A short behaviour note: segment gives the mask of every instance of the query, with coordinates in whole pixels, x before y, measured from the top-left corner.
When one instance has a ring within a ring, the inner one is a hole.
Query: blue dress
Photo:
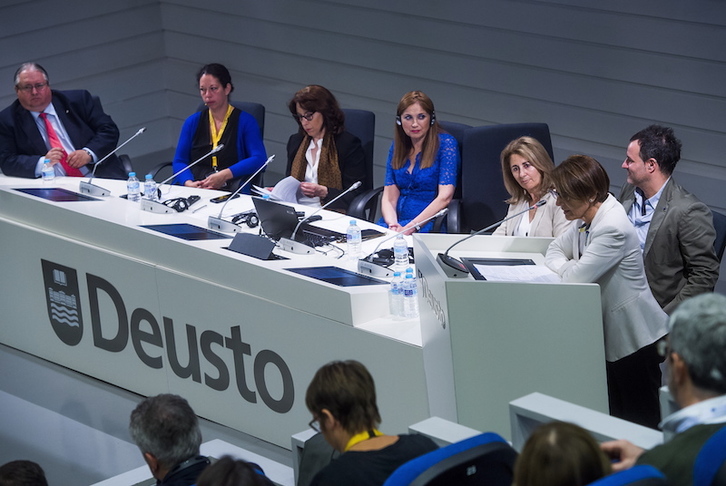
[[[458,146],[455,137],[445,133],[439,133],[439,149],[433,164],[429,168],[421,169],[420,164],[420,153],[417,155],[413,171],[409,174],[410,160],[406,160],[402,168],[394,170],[392,166],[392,162],[394,147],[392,143],[389,151],[386,170],[385,186],[396,185],[400,192],[396,208],[399,225],[404,226],[417,216],[436,198],[439,185],[456,185],[459,162]],[[420,232],[431,232],[435,221],[432,220],[421,228]],[[378,224],[387,226],[382,217]]]

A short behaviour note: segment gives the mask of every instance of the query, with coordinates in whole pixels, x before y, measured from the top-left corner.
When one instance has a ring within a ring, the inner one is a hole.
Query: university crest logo
[[[76,270],[62,265],[45,260],[41,260],[48,313],[53,330],[62,342],[71,346],[77,345],[81,340],[83,333],[83,322],[82,318],[77,274]]]

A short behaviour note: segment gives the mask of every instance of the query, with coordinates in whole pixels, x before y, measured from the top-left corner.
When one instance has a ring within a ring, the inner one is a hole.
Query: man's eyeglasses
[[[308,424],[310,428],[319,433],[321,432],[320,425],[320,424],[317,419],[313,419]]]
[[[301,114],[294,114],[292,115],[299,123],[303,117],[306,121],[312,121],[313,117],[316,112],[312,111],[314,112],[308,112],[304,114],[300,115]]]
[[[45,82],[47,83],[39,83],[31,85],[17,86],[18,90],[26,92],[30,92],[34,89],[37,91],[41,91],[47,87],[49,83]]]

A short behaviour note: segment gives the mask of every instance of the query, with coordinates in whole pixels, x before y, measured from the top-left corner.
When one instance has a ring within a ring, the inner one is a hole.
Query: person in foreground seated
[[[198,479],[196,485],[199,486],[273,486],[274,482],[267,478],[261,468],[256,464],[240,460],[236,460],[229,456],[224,456],[216,462],[206,467]]]
[[[15,460],[0,466],[0,486],[48,486],[44,471],[39,464],[32,461],[24,460]]]
[[[389,152],[386,168],[385,184],[381,202],[382,219],[377,222],[394,231],[403,231],[408,235],[416,231],[431,232],[434,226],[434,221],[429,222],[420,228],[415,224],[432,216],[447,207],[453,196],[457,179],[459,160],[458,146],[455,138],[442,130],[436,120],[433,102],[427,95],[420,91],[412,91],[404,95],[397,105],[394,139]]]
[[[514,473],[514,485],[519,486],[584,486],[611,473],[610,462],[590,433],[581,427],[568,422],[550,422],[537,428],[527,440],[515,464]]]
[[[616,471],[629,468],[635,464],[650,464],[661,470],[673,485],[692,485],[692,472],[696,456],[703,444],[715,433],[726,425],[726,297],[719,294],[708,293],[688,299],[678,306],[670,318],[670,333],[664,351],[669,372],[668,387],[675,401],[681,409],[665,418],[660,425],[667,439],[673,436],[663,444],[646,451],[625,440],[605,442],[601,446],[605,452],[618,461],[612,465]]]
[[[627,183],[623,188],[619,198],[638,234],[647,278],[654,297],[669,315],[680,302],[691,296],[713,291],[719,276],[720,263],[713,248],[716,236],[711,212],[707,206],[676,183],[672,174],[680,158],[681,144],[671,128],[655,125],[651,125],[632,136],[622,166],[627,172]]]
[[[345,212],[352,201],[366,186],[365,156],[359,139],[345,130],[345,116],[333,94],[328,89],[318,85],[310,85],[298,91],[287,105],[300,130],[290,137],[287,144],[287,174],[301,181],[300,189],[306,198],[301,203],[319,206],[335,198],[357,181],[363,182],[360,188],[343,196],[328,208]]]
[[[504,184],[510,195],[507,217],[511,217],[542,200],[547,201],[543,207],[533,209],[519,217],[504,222],[494,231],[492,235],[511,236],[555,237],[563,233],[571,226],[572,222],[566,219],[561,208],[556,205],[556,201],[551,191],[554,187],[552,183],[551,174],[554,164],[542,144],[532,137],[524,136],[510,142],[502,152],[500,157]]]
[[[556,167],[552,174],[555,187],[558,193],[557,205],[561,207],[567,219],[579,221],[549,245],[545,258],[546,265],[568,283],[596,283],[600,285],[609,404],[611,415],[654,428],[658,426],[660,413],[658,391],[661,382],[660,359],[655,343],[666,334],[667,317],[654,298],[646,281],[637,235],[620,204],[609,192],[609,178],[603,167],[593,158],[582,155],[572,155]]]
[[[94,99],[87,90],[56,91],[51,89],[48,73],[38,63],[24,63],[17,70],[14,77],[17,100],[0,113],[0,168],[6,176],[40,178],[44,159],[49,159],[54,168],[56,175],[82,177],[93,171],[93,165],[116,148],[119,137],[119,130],[109,115],[104,112],[99,101]],[[105,178],[126,179],[126,174],[119,158],[114,154],[102,163],[96,171],[96,176]]]
[[[317,371],[306,392],[306,406],[313,415],[312,428],[322,433],[328,443],[342,454],[317,474],[312,481],[312,486],[352,485],[371,486],[383,484],[390,474],[402,464],[423,454],[437,449],[436,444],[428,438],[420,435],[385,435],[377,429],[381,420],[376,401],[376,393],[373,378],[360,362],[350,361],[335,361],[325,365]]]
[[[186,119],[181,131],[173,162],[173,171],[176,173],[223,143],[223,149],[177,176],[177,182],[190,187],[234,191],[264,164],[267,158],[259,127],[253,116],[232,106],[229,99],[234,88],[228,68],[220,64],[214,63],[203,66],[197,74],[197,80],[201,97],[206,107]]]
[[[138,404],[131,414],[129,429],[132,438],[139,448],[158,486],[189,486],[194,484],[204,468],[210,463],[208,458],[199,454],[202,437],[196,415],[186,400],[178,395],[168,394],[162,394],[147,398]]]

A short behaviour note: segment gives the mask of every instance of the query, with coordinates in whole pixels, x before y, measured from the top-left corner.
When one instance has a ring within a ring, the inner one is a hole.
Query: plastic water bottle
[[[140,198],[140,181],[136,176],[136,172],[130,172],[129,177],[127,181],[127,190],[128,200],[134,202],[138,202]]]
[[[157,185],[153,178],[154,177],[150,174],[145,175],[144,190],[144,198],[153,201],[157,201],[158,199],[157,189]]]
[[[53,182],[55,179],[55,171],[50,159],[45,158],[41,168],[42,178],[44,182]]]
[[[413,273],[407,273],[403,282],[404,298],[404,318],[415,318],[419,316],[418,301],[417,283]]]
[[[351,220],[346,233],[347,251],[349,258],[356,259],[360,257],[362,244],[362,239],[361,230],[358,226],[356,220]]]
[[[409,264],[409,256],[408,245],[405,239],[402,234],[399,234],[394,241],[393,249],[394,257],[394,268],[398,270],[403,271]]]
[[[404,300],[403,279],[400,272],[394,272],[394,276],[389,289],[389,306],[390,314],[395,318],[400,318],[404,317],[403,298]]]

